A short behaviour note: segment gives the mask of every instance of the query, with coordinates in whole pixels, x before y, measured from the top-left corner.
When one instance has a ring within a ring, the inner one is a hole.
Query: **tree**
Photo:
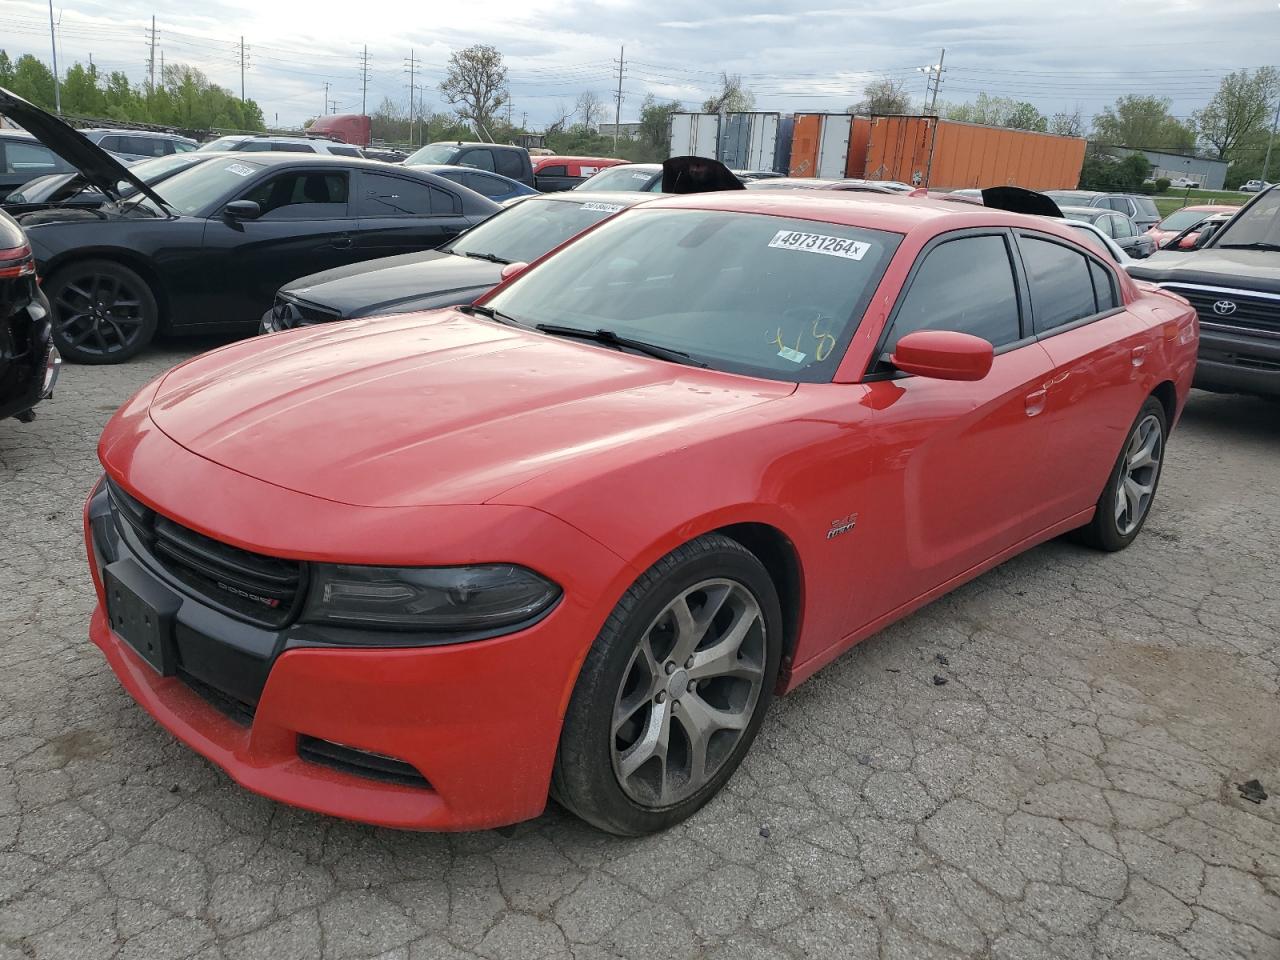
[[[1031,103],[1007,97],[999,97],[981,93],[974,102],[958,104],[943,104],[939,111],[940,115],[950,119],[987,125],[1040,132],[1046,132],[1049,123]]]
[[[647,94],[641,104],[639,138],[642,143],[661,158],[665,158],[670,145],[671,115],[684,109],[679,101],[660,102],[651,94]]]
[[[1103,150],[1091,146],[1086,152],[1078,186],[1083,189],[1120,192],[1139,192],[1146,177],[1150,174],[1151,166],[1143,154],[1131,154],[1121,159],[1108,154]]]
[[[6,86],[14,93],[47,110],[52,110],[55,105],[55,87],[53,73],[43,62],[30,54],[24,54],[14,64],[12,74]]]
[[[1047,132],[1061,136],[1080,137],[1085,136],[1084,122],[1081,112],[1078,108],[1072,112],[1058,112],[1049,120]]]
[[[755,106],[755,96],[743,86],[741,76],[736,74],[732,76],[722,71],[720,82],[721,89],[718,93],[704,101],[702,106],[703,112],[711,113],[750,112]]]
[[[1205,108],[1194,113],[1193,118],[1201,139],[1213,146],[1219,159],[1233,159],[1234,151],[1243,144],[1266,137],[1274,98],[1280,94],[1280,73],[1273,67],[1265,66],[1251,72],[1246,69],[1231,73],[1222,79],[1218,90]]]
[[[904,82],[885,77],[867,84],[863,92],[863,100],[848,107],[846,113],[874,115],[901,114],[911,113],[911,101]]]
[[[1196,136],[1192,127],[1183,124],[1169,114],[1170,99],[1154,96],[1126,95],[1118,98],[1113,106],[1106,107],[1102,112],[1094,117],[1094,140],[1103,143],[1130,147],[1189,153],[1194,149]]]
[[[508,102],[509,96],[506,85],[507,74],[502,55],[492,45],[476,44],[453,52],[448,63],[446,78],[439,87],[446,100],[454,107],[459,117],[472,122],[480,130],[491,128],[497,110]]]
[[[604,103],[600,99],[593,91],[583,91],[578,97],[575,106],[575,115],[579,124],[587,128],[594,128],[604,115],[605,111]]]
[[[563,101],[557,101],[555,112],[555,118],[546,125],[544,133],[549,136],[557,135],[569,129],[574,115],[573,111],[567,108]]]

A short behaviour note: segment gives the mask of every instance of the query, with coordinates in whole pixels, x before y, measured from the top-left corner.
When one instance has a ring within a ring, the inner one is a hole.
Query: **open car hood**
[[[1061,210],[1053,199],[1042,193],[1015,186],[997,186],[981,190],[983,204],[988,207],[1005,211],[1058,218],[1064,218]]]
[[[117,186],[121,180],[128,182],[165,209],[167,205],[157,194],[110,155],[64,122],[6,89],[0,86],[0,113],[33,135],[38,141],[77,169],[85,179],[112,201],[119,201],[121,197]]]
[[[684,194],[746,189],[741,180],[719,161],[698,156],[683,156],[670,158],[662,163],[663,171],[662,192],[668,194]]]

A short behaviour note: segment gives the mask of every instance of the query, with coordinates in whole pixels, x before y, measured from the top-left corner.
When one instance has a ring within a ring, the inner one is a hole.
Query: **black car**
[[[1156,249],[1156,244],[1153,238],[1143,231],[1126,215],[1108,208],[1061,206],[1061,212],[1066,219],[1091,223],[1116,242],[1116,244],[1130,256],[1139,259],[1150,256]]]
[[[162,196],[64,123],[7,91],[0,90],[0,110],[80,170],[111,202],[98,210],[51,208],[21,215],[53,310],[53,337],[64,358],[91,363],[118,363],[138,353],[159,330],[177,333],[254,331],[280,285],[295,277],[355,262],[437,247],[502,208],[485,197],[429,174],[364,159],[297,153],[248,153],[212,160],[176,174],[164,183]],[[132,199],[122,199],[117,184],[123,179],[139,191]]]
[[[27,239],[19,225],[7,214],[0,212],[0,420],[13,417],[25,422],[33,418],[35,404],[51,395],[59,370],[60,360],[58,352],[51,344],[48,303],[37,285],[35,264]]]
[[[1199,315],[1201,332],[1194,386],[1207,390],[1280,397],[1280,187],[1273,187],[1255,197],[1220,228],[1202,230],[1196,249],[1185,251],[1162,250],[1140,264],[1128,265],[1128,272],[1135,278],[1150,281],[1189,300]]]
[[[531,187],[535,186],[531,160],[527,150],[518,146],[481,142],[446,141],[427,144],[408,156],[403,162],[405,166],[426,165],[445,165],[470,167],[499,174]]]
[[[271,311],[261,319],[263,333],[333,321],[467,304],[500,282],[505,265],[532,262],[572,237],[629,206],[654,198],[651,194],[595,194],[575,191],[532,196],[510,207],[440,249],[342,267],[300,278],[280,288]]]

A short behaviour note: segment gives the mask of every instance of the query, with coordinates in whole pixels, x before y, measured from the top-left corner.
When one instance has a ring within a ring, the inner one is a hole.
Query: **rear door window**
[[[473,167],[484,170],[495,171],[494,159],[491,151],[487,149],[471,149],[462,153],[457,161],[458,165]]]
[[[453,215],[456,211],[457,200],[451,195],[434,186],[405,178],[363,171],[360,174],[360,186],[355,215],[363,217],[444,216]]]
[[[894,317],[889,335],[882,347],[882,353],[891,353],[901,337],[916,330],[951,330],[978,336],[999,347],[1021,339],[1019,300],[1007,242],[1003,234],[969,236],[943,242],[928,251],[916,271]]]
[[[474,173],[466,175],[463,185],[487,197],[493,198],[505,196],[511,192],[511,186],[506,182],[495,177],[480,173]]]
[[[1023,234],[1018,241],[1030,294],[1034,329],[1037,334],[1042,334],[1064,325],[1099,313],[1100,309],[1089,258],[1064,244]]]
[[[524,166],[521,155],[513,150],[498,150],[496,158],[496,172],[504,176],[514,179],[519,179],[524,173]]]
[[[566,165],[556,165],[554,166],[543,166],[538,172],[538,176],[545,177],[564,177],[568,175]]]
[[[1129,238],[1135,236],[1134,225],[1130,219],[1122,215],[1117,214],[1112,217],[1113,238],[1120,239]]]

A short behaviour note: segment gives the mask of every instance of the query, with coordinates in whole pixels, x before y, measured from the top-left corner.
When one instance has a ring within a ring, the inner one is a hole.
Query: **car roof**
[[[903,234],[922,229],[932,234],[972,227],[1001,226],[1038,229],[1070,236],[1066,226],[1056,228],[1052,219],[1002,211],[976,204],[879,193],[862,194],[856,203],[831,192],[815,191],[743,191],[711,192],[679,196],[663,196],[646,205],[648,209],[698,209],[793,218],[844,226],[861,227]]]
[[[127,128],[94,127],[80,129],[80,133],[103,133],[148,136],[187,140],[187,137],[165,131],[157,131],[141,129]]]
[[[1240,208],[1238,206],[1226,204],[1202,204],[1200,205],[1189,205],[1179,208],[1171,213],[1186,211],[1207,211],[1212,213],[1232,211]]]
[[[554,162],[596,162],[605,161],[615,165],[620,165],[627,162],[616,158],[593,156],[571,155],[542,155],[532,158],[534,162],[544,164]]]
[[[1114,211],[1109,208],[1070,206],[1061,206],[1060,209],[1064,215],[1075,214],[1083,216],[1100,217],[1107,214],[1116,213],[1120,211]]]
[[[623,162],[625,163],[616,164],[606,169],[615,169],[623,167],[627,167],[648,172],[660,172],[664,169],[661,163],[641,163]]]
[[[501,149],[523,149],[518,148],[513,145],[492,143],[479,141],[465,141],[446,140],[442,141],[434,141],[429,145],[446,144],[458,146],[483,147],[493,147]]]

